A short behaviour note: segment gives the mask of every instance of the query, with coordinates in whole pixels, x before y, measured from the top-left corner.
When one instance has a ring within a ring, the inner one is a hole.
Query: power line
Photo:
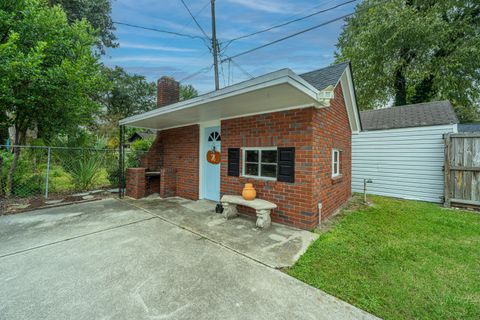
[[[220,67],[223,80],[223,84],[225,88],[227,86],[226,82],[224,68],[222,63],[220,66]]]
[[[248,77],[251,79],[255,77],[250,73],[247,71],[235,61],[231,58],[227,58],[229,62],[230,62],[234,65],[243,73]]]
[[[142,26],[132,24],[123,22],[113,21],[114,24],[126,26],[134,28],[136,28],[153,31],[163,33],[179,36],[184,37],[188,37],[188,38],[205,40],[203,37],[194,35],[186,34],[178,32],[160,29]]]
[[[210,42],[210,38],[192,13],[187,5],[184,0],[181,0],[182,3],[197,26],[201,31],[207,40],[208,39]]]
[[[354,2],[359,1],[357,0],[348,0],[350,1],[343,2],[334,6],[314,12],[305,16],[300,17],[280,24],[272,26],[268,28],[261,30],[232,39],[227,42],[223,49],[224,50],[226,50],[229,45],[235,41],[250,37],[270,31],[287,25],[307,19],[316,15],[330,11]]]
[[[213,68],[213,64],[206,67],[199,69],[198,71],[187,76],[178,81],[180,83],[186,82],[185,81],[197,76],[198,75],[209,71]]]
[[[360,10],[356,10],[356,11],[330,20],[325,22],[303,30],[276,40],[263,45],[248,50],[237,54],[225,59],[221,60],[221,64],[229,59],[236,58],[250,53],[264,48],[283,41],[294,37],[299,35],[319,28],[337,21],[342,20],[355,14],[361,11],[364,11],[384,3],[388,1],[384,1],[367,7]]]
[[[195,16],[197,16],[201,14],[208,6],[210,4],[210,0],[207,2],[206,2],[204,6],[199,10],[195,13]],[[187,26],[189,26],[192,21],[191,19],[188,19],[188,23],[187,23],[180,29],[180,33],[184,31]],[[207,47],[210,51],[211,49],[209,45],[208,44]],[[171,43],[171,40],[167,42],[167,43]],[[205,42],[204,38],[201,39]]]
[[[203,7],[199,10],[198,11],[195,15],[196,16],[200,15],[200,13],[201,13],[207,8],[210,3],[210,1],[207,1]]]

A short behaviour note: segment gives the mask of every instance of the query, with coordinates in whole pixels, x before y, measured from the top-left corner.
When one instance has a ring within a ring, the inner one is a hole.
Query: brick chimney
[[[180,97],[180,92],[179,83],[172,78],[164,76],[158,80],[157,85],[157,107],[161,107],[178,102]]]

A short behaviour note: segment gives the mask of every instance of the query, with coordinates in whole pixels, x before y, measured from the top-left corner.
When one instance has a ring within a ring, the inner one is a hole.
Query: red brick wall
[[[175,103],[179,101],[180,93],[179,83],[172,78],[168,77],[163,77],[157,81],[157,107],[160,107]]]
[[[331,215],[343,204],[351,197],[351,131],[347,112],[344,101],[342,87],[340,83],[335,89],[335,99],[331,101],[330,107],[315,110],[313,117],[314,128],[313,132],[314,148],[314,152],[313,171],[315,176],[314,201],[317,203],[322,203],[321,218],[323,219]],[[340,177],[332,178],[332,149],[338,149],[341,151],[340,162]]]
[[[222,145],[221,180],[221,194],[241,194],[244,184],[248,182],[253,183],[257,191],[258,197],[276,203],[279,207],[271,214],[274,221],[306,229],[315,228],[320,220],[317,204],[322,202],[321,219],[333,214],[351,195],[351,133],[340,84],[335,88],[335,99],[331,101],[331,107],[317,109],[312,107],[221,121]],[[149,153],[152,157],[146,161],[153,168],[161,165],[164,184],[159,186],[164,197],[175,195],[191,199],[198,199],[199,173],[199,127],[195,125],[159,132],[152,148]],[[289,183],[227,176],[228,148],[257,147],[273,147],[295,147],[295,183]],[[341,177],[332,180],[331,157],[332,147],[341,150]]]
[[[312,172],[312,118],[315,108],[307,108],[227,120],[222,121],[221,125],[222,139],[221,194],[241,194],[244,184],[248,182],[253,183],[259,198],[271,201],[278,205],[278,209],[272,212],[272,220],[306,229],[316,226],[318,222],[317,208],[313,200],[313,188],[314,184]],[[295,183],[289,183],[246,178],[242,177],[231,177],[227,175],[228,148],[257,147],[273,147],[295,147]]]
[[[140,166],[152,171],[159,172],[163,167],[163,146],[157,135],[157,137],[150,148],[146,154],[140,156]]]
[[[347,112],[345,106],[340,83],[335,90],[335,99],[331,101],[331,107],[316,109],[315,107],[221,121],[222,141],[221,194],[240,194],[245,182],[253,183],[257,191],[258,197],[275,203],[280,207],[271,214],[274,221],[295,226],[301,228],[308,229],[316,227],[320,221],[318,209],[318,203],[322,204],[321,214],[323,219],[335,212],[351,195],[351,132]],[[241,177],[231,177],[227,176],[228,148],[257,147],[272,147],[295,147],[295,183],[290,183],[253,179]],[[341,177],[332,180],[331,155],[333,148],[341,150]]]
[[[138,199],[145,197],[146,193],[146,183],[145,168],[128,168],[126,178],[126,195],[133,198]]]
[[[162,197],[174,196],[178,196],[194,200],[198,199],[199,181],[199,125],[193,125],[185,127],[166,130],[158,132],[156,139],[148,153],[142,160],[142,164],[151,171],[162,171],[161,179],[160,192]]]

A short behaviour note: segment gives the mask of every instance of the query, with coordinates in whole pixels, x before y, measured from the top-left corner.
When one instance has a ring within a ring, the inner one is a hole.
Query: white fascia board
[[[361,126],[360,121],[360,117],[357,104],[355,93],[353,85],[352,75],[350,65],[348,65],[344,72],[339,80],[342,84],[342,90],[348,90],[349,101],[344,101],[348,109],[350,106],[350,110],[348,113],[351,118],[353,115],[353,121],[357,129],[351,128],[353,134],[359,134]],[[344,91],[344,100],[346,95]],[[338,81],[337,83],[338,86]]]
[[[260,89],[281,84],[287,83],[291,85],[309,96],[316,101],[318,101],[319,90],[314,87],[302,78],[289,69],[284,69],[274,72],[221,89],[198,97],[166,106],[138,115],[125,118],[119,121],[119,125],[127,125],[134,122],[180,110],[193,107],[207,103],[246,93]]]

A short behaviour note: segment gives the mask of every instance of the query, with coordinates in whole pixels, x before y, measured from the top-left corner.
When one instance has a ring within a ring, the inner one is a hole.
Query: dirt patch
[[[51,195],[46,201],[44,197],[16,198],[0,198],[0,215],[9,215],[38,209],[47,208],[89,201],[93,201],[115,197],[116,195],[104,190],[104,192],[92,194],[87,200],[80,196],[62,195]]]

